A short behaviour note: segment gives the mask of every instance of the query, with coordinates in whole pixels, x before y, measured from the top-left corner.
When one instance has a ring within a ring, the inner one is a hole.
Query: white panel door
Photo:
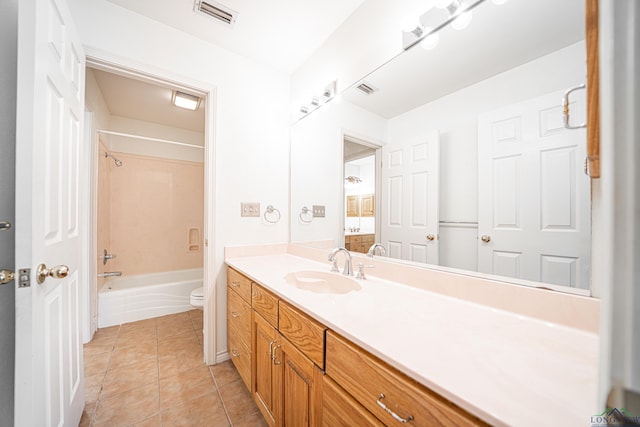
[[[84,109],[84,80],[85,58],[64,0],[21,0],[19,4],[17,140],[16,170],[16,269],[29,269],[30,285],[16,289],[16,349],[15,426],[77,426],[83,410],[84,401],[80,309],[82,289],[80,255],[82,231],[79,225],[79,216],[85,213],[79,193],[79,167]],[[51,269],[51,275],[39,284],[36,275],[40,263]],[[67,274],[57,266],[68,266]]]
[[[583,163],[586,156],[586,130],[567,130],[563,128],[561,103],[562,93],[557,92],[481,115],[478,120],[479,182],[479,210],[478,269],[482,272],[585,289],[589,289],[590,229],[590,181],[583,171]],[[584,99],[576,96],[571,108],[573,121],[583,120],[585,111]],[[488,242],[482,240],[482,236],[491,237]]]
[[[416,136],[400,144],[390,144],[382,147],[382,196],[381,241],[386,248],[389,257],[433,264],[438,264],[439,184],[439,132],[435,130],[426,134]]]

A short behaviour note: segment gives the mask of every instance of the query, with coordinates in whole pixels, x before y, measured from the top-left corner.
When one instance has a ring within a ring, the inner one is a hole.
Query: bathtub
[[[190,292],[203,285],[203,270],[200,268],[113,278],[103,284],[98,293],[98,324],[100,328],[186,311],[192,309],[190,302]]]

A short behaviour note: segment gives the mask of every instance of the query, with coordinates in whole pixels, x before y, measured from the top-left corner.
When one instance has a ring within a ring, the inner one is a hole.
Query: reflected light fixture
[[[349,176],[345,178],[345,180],[346,182],[352,184],[357,184],[362,182],[362,179],[356,176]]]
[[[425,49],[425,50],[429,50],[433,49],[438,45],[439,41],[439,36],[438,32],[434,32],[436,33],[430,34],[426,37],[420,42],[421,47]],[[423,32],[428,34],[428,33],[432,31],[433,29],[429,27],[425,27]]]
[[[194,111],[198,109],[201,101],[201,98],[197,96],[174,90],[172,98],[172,104],[177,107],[183,108]]]
[[[461,0],[451,0],[445,8],[446,8],[451,18],[453,18],[451,25],[454,29],[459,30],[466,28],[472,20],[472,11],[466,10],[467,8]]]

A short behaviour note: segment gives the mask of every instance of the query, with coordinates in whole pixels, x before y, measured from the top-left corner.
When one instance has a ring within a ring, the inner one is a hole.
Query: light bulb
[[[430,50],[436,47],[439,42],[439,35],[437,32],[429,35],[423,39],[420,43],[421,47],[425,49],[426,50]],[[432,29],[428,27],[426,28],[425,29],[425,33],[429,33]]]
[[[405,15],[402,19],[401,25],[404,32],[411,32],[415,30],[416,28],[420,26],[419,19],[414,15]]]
[[[451,24],[453,28],[457,30],[461,30],[467,27],[471,21],[472,19],[472,11],[469,10],[464,12],[459,15],[453,20]]]

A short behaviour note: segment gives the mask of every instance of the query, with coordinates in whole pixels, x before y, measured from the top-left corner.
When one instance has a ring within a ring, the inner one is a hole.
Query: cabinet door
[[[365,217],[373,217],[375,209],[374,196],[373,194],[361,195],[361,211],[360,216]]]
[[[278,343],[274,351],[275,355],[274,362],[281,369],[278,375],[280,393],[279,394],[277,421],[276,425],[284,427],[311,427],[320,426],[322,421],[322,371],[309,359],[284,337],[280,336]]]
[[[347,196],[346,208],[347,212],[347,217],[356,217],[360,216],[360,205],[359,196]]]
[[[274,346],[277,342],[278,334],[275,328],[271,325],[255,311],[253,311],[252,318],[252,338],[253,344],[252,353],[253,381],[252,392],[256,403],[263,415],[268,425],[272,427],[276,426],[276,406],[278,398],[278,393],[276,388],[280,384],[275,380],[279,366],[274,364],[272,359]]]

